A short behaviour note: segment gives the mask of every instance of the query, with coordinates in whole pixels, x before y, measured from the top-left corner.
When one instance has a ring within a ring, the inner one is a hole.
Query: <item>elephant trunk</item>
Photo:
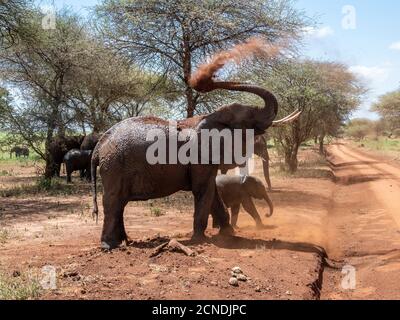
[[[214,82],[212,86],[216,89],[223,89],[233,91],[247,92],[255,94],[262,98],[264,101],[264,107],[259,109],[257,113],[256,120],[256,129],[263,132],[272,125],[273,121],[277,115],[278,111],[278,103],[276,97],[272,93],[265,89],[259,86],[235,82]]]
[[[265,190],[264,199],[267,203],[269,207],[269,214],[266,214],[266,217],[271,217],[273,213],[274,209],[273,204],[271,200],[266,191]]]

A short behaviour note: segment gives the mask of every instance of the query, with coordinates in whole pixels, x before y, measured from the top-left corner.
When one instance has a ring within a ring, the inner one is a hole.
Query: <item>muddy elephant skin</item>
[[[94,203],[94,214],[98,213],[96,194],[96,169],[99,165],[104,191],[103,196],[104,218],[101,242],[104,248],[114,248],[127,239],[123,217],[124,208],[129,201],[139,201],[164,197],[181,190],[193,192],[194,198],[194,209],[193,238],[197,240],[205,240],[204,232],[207,227],[208,217],[210,212],[218,223],[221,233],[232,234],[233,230],[229,223],[229,216],[217,192],[215,182],[219,164],[149,164],[146,158],[147,148],[154,142],[146,140],[147,132],[153,129],[157,129],[165,133],[168,139],[169,122],[155,117],[138,117],[124,120],[111,128],[101,137],[93,153],[92,162],[92,172]],[[260,108],[238,104],[232,104],[221,107],[213,113],[178,123],[178,131],[185,127],[191,127],[199,136],[202,129],[215,129],[219,132],[227,128],[232,133],[234,129],[253,129],[256,136],[264,134],[266,129],[270,127],[277,113],[278,107],[276,98],[268,91],[260,87],[246,84],[217,82],[213,83],[214,87],[228,90],[249,92],[260,96],[265,102],[264,107]]]
[[[94,150],[94,149],[98,142],[101,135],[98,133],[92,133],[88,135],[87,134],[83,140],[80,147],[81,150]]]

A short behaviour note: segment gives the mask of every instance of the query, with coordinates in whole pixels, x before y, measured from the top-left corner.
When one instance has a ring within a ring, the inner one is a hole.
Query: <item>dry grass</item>
[[[27,300],[36,299],[41,295],[42,288],[36,276],[29,274],[21,274],[15,271],[13,275],[8,275],[4,273],[0,272],[0,300]]]

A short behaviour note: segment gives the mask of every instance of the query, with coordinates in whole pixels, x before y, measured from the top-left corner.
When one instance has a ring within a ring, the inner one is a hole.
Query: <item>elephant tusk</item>
[[[297,110],[287,116],[279,120],[273,121],[273,122],[272,126],[275,127],[283,125],[291,122],[295,120],[301,115],[302,111],[301,110]]]

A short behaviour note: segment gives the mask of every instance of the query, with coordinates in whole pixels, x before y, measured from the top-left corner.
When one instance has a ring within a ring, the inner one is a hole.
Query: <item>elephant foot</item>
[[[101,244],[101,248],[105,250],[111,250],[117,248],[123,243],[128,243],[128,237],[113,238],[107,237],[102,237]]]
[[[225,236],[233,236],[235,233],[234,229],[231,225],[227,225],[227,226],[222,227],[220,230],[219,234]]]
[[[256,228],[260,230],[265,229],[268,227],[266,226],[265,225],[261,223],[262,224],[258,224],[257,223]]]
[[[206,237],[204,233],[194,233],[191,238],[191,242],[192,242],[196,244],[200,244],[206,242],[207,242],[208,238]]]
[[[236,230],[240,229],[239,226],[235,225],[232,225],[232,227]]]

